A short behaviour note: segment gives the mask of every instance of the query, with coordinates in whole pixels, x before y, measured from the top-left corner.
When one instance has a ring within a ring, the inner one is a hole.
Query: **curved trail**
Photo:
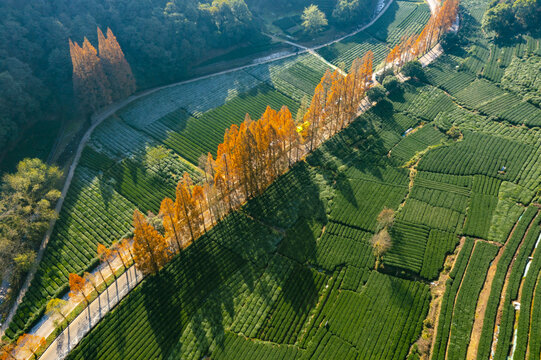
[[[114,282],[97,298],[90,304],[89,308],[77,316],[61,334],[57,336],[40,358],[48,360],[64,359],[69,353],[92,328],[144,278],[133,266]],[[206,79],[217,76],[234,72],[264,64],[273,62],[306,53],[314,55],[333,68],[337,68],[320,56],[315,50],[328,46],[355,35],[372,25],[384,14],[394,0],[390,0],[380,12],[366,25],[346,35],[323,44],[309,48],[286,40],[285,42],[301,49],[301,51],[258,62],[253,63],[179,82],[150,89],[131,96],[124,100],[109,106],[92,117],[92,124],[81,140],[65,181],[61,196],[56,206],[55,210],[59,213],[66,195],[68,191],[83,150],[95,128],[108,118],[112,116],[119,110],[137,100],[161,90]],[[27,278],[14,306],[11,310],[5,325],[9,323],[24,295],[36,271],[56,222],[53,219],[39,250],[36,263]],[[55,327],[52,319],[46,317],[35,331],[46,337],[54,331]],[[431,51],[420,59],[424,66],[436,59],[441,54],[440,50],[435,53]],[[438,0],[425,0],[429,5],[431,13],[435,12],[438,6]],[[114,291],[115,295],[111,301],[110,291]],[[271,35],[271,37],[281,41],[282,40]],[[103,307],[102,302],[108,306]],[[6,329],[2,328],[2,333]]]

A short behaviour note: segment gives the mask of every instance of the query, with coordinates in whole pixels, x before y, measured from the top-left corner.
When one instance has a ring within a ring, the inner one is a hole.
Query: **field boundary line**
[[[492,286],[500,260],[506,248],[505,243],[504,245],[500,244],[498,252],[496,256],[491,263],[487,272],[486,278],[478,298],[475,310],[475,317],[472,326],[472,330],[466,354],[466,359],[470,359],[475,360],[477,357],[479,345],[482,333],[488,300],[492,294]],[[511,237],[518,223],[517,220],[506,242],[507,243]],[[496,245],[498,245],[491,242],[487,242]]]
[[[433,331],[429,351],[428,359],[431,360],[433,356],[436,343],[436,339],[440,324],[441,307],[447,288],[447,280],[450,279],[449,273],[453,270],[456,264],[456,261],[466,242],[466,237],[463,235],[460,239],[458,244],[452,253],[446,256],[444,263],[444,270],[446,264],[449,263],[450,267],[445,275],[443,270],[435,282],[434,299],[433,297],[434,304],[430,306],[434,306],[434,316],[433,314],[434,322]],[[440,285],[443,291],[438,297],[437,290]],[[430,316],[430,309],[428,314]],[[433,289],[431,288],[431,294]]]
[[[476,238],[474,241],[475,242],[469,255],[467,264],[460,280],[460,284],[458,288],[455,296],[453,300],[453,306],[451,316],[451,325],[453,320],[455,313],[457,303],[456,302],[467,274],[472,262],[472,257],[479,242]],[[447,341],[445,345],[445,359],[449,358],[448,357],[448,353],[451,341],[452,326],[450,326]]]
[[[526,359],[530,359],[531,346],[530,348],[531,343],[530,339],[531,339],[532,326],[533,316],[534,309],[536,305],[536,299],[535,295],[538,287],[541,287],[541,273],[539,273],[537,279],[536,284],[533,290],[533,294],[532,299],[530,311],[530,322],[528,330],[528,339],[526,351]]]

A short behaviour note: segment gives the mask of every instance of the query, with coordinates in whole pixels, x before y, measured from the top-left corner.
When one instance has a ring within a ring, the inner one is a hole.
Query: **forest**
[[[258,47],[271,41],[263,35],[264,27],[257,15],[266,5],[257,2],[247,3],[242,0],[220,0],[199,2],[194,0],[110,1],[97,0],[90,2],[81,0],[71,1],[58,0],[50,1],[33,0],[22,3],[12,0],[5,0],[0,5],[0,10],[3,15],[0,21],[0,114],[0,156],[4,158],[9,150],[22,150],[15,145],[24,138],[34,138],[40,123],[57,128],[62,124],[82,116],[72,84],[72,72],[70,60],[69,39],[82,44],[85,37],[92,43],[97,43],[96,27],[113,30],[133,70],[138,90],[169,83],[192,76],[192,68],[203,61],[236,47]],[[345,11],[359,12],[361,5],[359,1],[354,1]],[[3,170],[15,168],[9,156],[21,159],[15,154],[10,153]],[[273,10],[280,10],[278,3]]]

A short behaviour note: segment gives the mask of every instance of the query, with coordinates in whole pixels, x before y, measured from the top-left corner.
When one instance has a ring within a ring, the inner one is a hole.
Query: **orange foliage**
[[[404,37],[389,53],[385,61],[385,68],[389,65],[393,68],[400,67],[405,63],[427,52],[438,43],[442,35],[449,31],[456,19],[458,11],[459,0],[445,0],[442,6],[437,9],[418,36]]]
[[[136,211],[134,215],[135,236],[134,241],[134,257],[137,267],[147,273],[158,271],[168,259],[169,253],[182,250],[186,245],[197,240],[207,229],[207,219],[213,225],[228,212],[240,206],[242,202],[260,194],[278,177],[303,155],[307,153],[348,125],[357,115],[360,105],[372,83],[373,53],[368,51],[362,59],[356,59],[352,64],[350,72],[345,76],[338,68],[333,72],[327,71],[316,88],[314,95],[301,124],[296,124],[289,109],[284,106],[278,111],[268,107],[259,120],[253,121],[248,114],[240,125],[233,124],[225,133],[223,142],[218,146],[215,159],[210,153],[201,161],[206,180],[203,185],[194,185],[187,172],[177,185],[174,200],[166,198],[161,202],[160,211],[165,232],[164,237],[147,223],[142,214]]]
[[[134,235],[133,256],[137,268],[145,274],[155,273],[167,263],[170,254],[165,239],[152,225],[148,223],[144,216],[137,210],[134,211]]]
[[[17,347],[16,351],[28,351],[33,354],[41,347],[46,346],[46,340],[42,337],[29,334],[24,334],[18,338],[17,343]]]
[[[98,36],[98,41],[99,57],[103,65],[103,68],[109,80],[111,87],[113,100],[116,100],[124,98],[135,92],[136,87],[135,80],[130,65],[126,60],[123,52],[115,36],[109,27],[107,30],[107,36],[106,38],[100,28],[97,28]]]
[[[98,27],[99,53],[98,57],[98,52],[85,36],[82,47],[77,43],[69,39],[70,54],[73,67],[73,81],[74,91],[78,98],[81,106],[85,110],[90,110],[95,111],[109,104],[114,100],[126,97],[135,91],[135,80],[130,67],[125,58],[120,46],[111,30],[107,29],[107,38],[103,35],[102,31]]]
[[[96,111],[111,102],[111,92],[109,82],[103,70],[102,64],[97,55],[97,51],[85,36],[82,48],[77,42],[69,41],[70,51],[73,67],[73,81],[74,91],[78,97],[81,105],[86,109],[90,109]]]
[[[2,347],[0,351],[0,360],[16,359],[14,356],[15,345],[13,344],[1,344]]]
[[[86,279],[76,274],[70,272],[69,276],[69,280],[70,292],[69,296],[73,298],[77,298],[82,297],[88,304],[88,300],[84,292],[84,287],[86,284]]]

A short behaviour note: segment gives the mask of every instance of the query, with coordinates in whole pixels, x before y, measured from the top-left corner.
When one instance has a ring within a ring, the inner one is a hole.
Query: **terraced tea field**
[[[474,359],[505,358],[537,359],[541,349],[539,322],[541,315],[541,256],[537,250],[541,237],[541,214],[538,191],[541,185],[541,133],[538,129],[540,109],[531,96],[536,79],[532,57],[539,56],[539,41],[531,37],[505,46],[495,45],[480,32],[478,23],[487,4],[484,0],[462,1],[463,20],[470,21],[469,52],[447,49],[445,54],[425,69],[425,80],[409,80],[295,165],[258,196],[247,201],[173,259],[157,274],[148,276],[69,353],[67,359],[418,359],[429,356],[433,359]],[[38,272],[6,335],[13,336],[29,329],[39,320],[48,298],[66,293],[68,272],[82,273],[96,265],[96,247],[130,235],[132,210],[157,213],[161,198],[173,195],[175,184],[186,171],[197,181],[204,175],[198,167],[201,155],[215,152],[226,128],[243,121],[246,113],[258,119],[268,105],[276,110],[285,104],[295,115],[303,98],[310,97],[329,64],[308,53],[160,90],[129,105],[98,126],[84,151],[71,188]],[[430,17],[427,4],[414,1],[396,1],[374,25],[352,37],[318,50],[319,54],[335,65],[348,64],[368,50],[374,51],[376,66],[401,37],[419,31]],[[162,166],[150,166],[144,161],[147,149],[161,145],[170,150]],[[375,253],[373,239],[384,228],[388,231],[391,246],[382,254]],[[386,208],[394,211],[393,223],[382,226],[378,215]],[[523,78],[513,78],[510,72],[528,68]]]
[[[409,36],[420,32],[430,17],[430,11],[428,5],[424,2],[402,1],[394,1],[390,6],[385,13],[368,29],[334,44],[323,48],[318,51],[325,59],[338,66],[343,63],[348,70],[353,60],[358,57],[362,57],[368,50],[374,52],[374,66],[377,66],[386,56],[390,48],[397,44],[401,40],[403,36]]]
[[[511,351],[513,324],[517,323],[517,346],[530,355],[540,345],[527,334],[536,332],[533,321],[540,313],[536,307],[538,263],[534,245],[540,233],[538,209],[534,194],[541,181],[539,150],[540,133],[526,127],[517,127],[469,110],[447,89],[465,89],[468,85],[439,86],[431,76],[428,84],[406,83],[401,94],[394,94],[368,111],[277,180],[264,194],[246,203],[240,211],[229,216],[224,225],[211,230],[201,241],[201,248],[191,248],[186,257],[205,251],[210,262],[229,272],[215,289],[206,289],[198,305],[178,299],[164,305],[151,300],[163,276],[146,279],[138,292],[133,294],[113,312],[70,354],[70,359],[82,359],[93,353],[97,358],[122,358],[127,354],[121,344],[129,343],[130,356],[197,359],[206,356],[231,359],[237,357],[303,359],[313,358],[388,359],[414,357],[420,337],[434,343],[433,359],[487,358],[492,346],[500,355]],[[377,271],[370,241],[377,228],[376,217],[385,206],[396,210],[396,219],[390,230],[392,245]],[[174,329],[175,336],[152,327],[161,306],[191,310],[167,328]],[[241,264],[230,270],[205,249],[211,244],[235,253]],[[164,270],[166,279],[180,273],[182,279],[199,276],[197,269],[183,268],[179,259]],[[512,303],[514,299],[531,305],[528,317],[516,316]],[[461,249],[453,264],[443,265],[459,243]],[[458,139],[451,138],[445,133],[453,124],[461,131]],[[478,296],[489,296],[480,318]],[[493,331],[496,320],[501,327],[498,341],[493,344]],[[431,287],[439,283],[443,297],[430,295]],[[499,85],[483,79],[483,89],[499,89]],[[426,317],[438,326],[430,333],[423,321]],[[520,280],[530,256],[532,260],[526,278]],[[137,312],[138,325],[131,325],[131,311]],[[471,107],[481,101],[468,97]],[[129,307],[130,301],[140,304],[137,309]],[[445,277],[434,284],[442,271]],[[113,329],[131,329],[127,333]],[[509,294],[502,301],[501,292]],[[461,81],[470,77],[465,72]]]

